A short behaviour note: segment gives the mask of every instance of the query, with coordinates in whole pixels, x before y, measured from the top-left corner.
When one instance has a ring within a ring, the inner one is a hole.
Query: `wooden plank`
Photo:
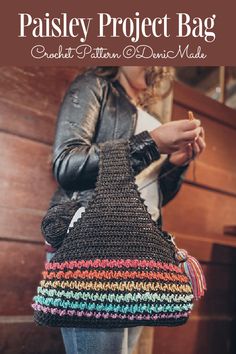
[[[37,287],[42,276],[41,272],[43,269],[46,257],[43,245],[36,245],[24,243],[0,241],[0,266],[1,270],[0,277],[1,282],[0,293],[1,302],[0,303],[0,316],[33,315],[33,310],[30,305],[33,297],[35,295]]]
[[[22,107],[12,102],[6,102],[2,99],[0,99],[0,131],[11,133],[17,135],[48,144],[52,144],[54,138],[55,128],[55,117],[49,116],[46,111],[41,113],[35,111],[30,109],[30,107]]]
[[[33,323],[0,323],[0,352],[3,354],[52,354],[52,353],[63,354],[65,353],[64,346],[61,333],[59,328],[54,328],[38,326]]]
[[[65,67],[59,68],[37,67],[39,68],[27,67],[23,68],[13,67],[5,67],[0,69],[0,130],[49,144],[53,144],[55,129],[55,124],[61,101],[69,84],[80,72],[82,68],[69,68]]]
[[[49,201],[49,199],[56,187],[56,183],[52,175],[51,167],[48,162],[48,158],[51,151],[49,146],[23,138],[0,132],[0,147],[1,151],[0,170],[0,205],[9,208],[22,208],[40,210],[42,211],[47,209]]]
[[[4,133],[0,133],[0,146],[2,153],[0,163],[0,178],[1,182],[0,189],[0,238],[8,238],[41,242],[43,241],[40,226],[42,218],[45,214],[49,204],[50,199],[57,185],[52,173],[50,164],[48,163],[48,159],[51,149],[49,146],[23,138]]]
[[[186,109],[190,109],[198,113],[209,117],[211,120],[222,123],[222,126],[228,126],[236,130],[236,111],[206,96],[194,89],[182,83],[176,81],[174,84],[174,103],[183,107]]]
[[[0,239],[4,238],[5,239],[23,240],[27,240],[31,242],[42,242],[43,240],[40,227],[42,219],[46,212],[46,211],[37,210],[30,208],[19,208],[9,207],[9,208],[0,206],[0,226],[1,224],[0,233]]]
[[[194,163],[191,163],[187,172],[186,171],[185,180],[191,183],[193,183],[199,186],[217,191],[224,194],[229,195],[236,197],[236,173],[233,173],[232,171],[216,167],[211,165],[210,162],[203,162],[204,157],[204,153],[199,159],[196,159]],[[195,166],[194,165],[195,162]]]
[[[188,321],[188,323],[182,326],[173,328],[157,327],[155,329],[153,354],[183,354],[196,354],[200,353],[205,354],[234,354],[236,350],[234,338],[235,329],[235,323],[232,323],[231,319],[219,318],[193,318]]]
[[[65,90],[68,86],[71,80],[80,72],[81,68],[53,67],[2,67],[0,70],[0,98],[3,98],[9,102],[20,107],[30,107],[30,109],[42,114],[46,114],[53,117],[57,114],[58,107]]]
[[[235,224],[236,206],[236,198],[234,197],[225,195],[191,185],[185,183],[177,195],[163,210],[164,227],[168,230],[173,230],[171,231],[187,235],[194,235],[203,238],[221,239],[223,236],[224,225]]]

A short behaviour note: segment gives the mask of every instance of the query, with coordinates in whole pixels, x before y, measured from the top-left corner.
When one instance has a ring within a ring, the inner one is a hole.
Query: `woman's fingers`
[[[201,121],[197,119],[192,120],[184,119],[183,120],[179,120],[177,121],[178,123],[179,129],[182,131],[190,131],[195,129],[201,125]]]
[[[202,130],[200,136],[201,137],[205,140],[205,131],[203,127],[202,126]]]
[[[191,159],[193,155],[193,148],[191,143],[187,144],[187,146],[185,147],[185,151],[187,155],[188,159]]]
[[[201,153],[206,147],[206,144],[204,138],[203,138],[199,136],[199,137],[196,141],[196,142],[198,145]]]
[[[202,128],[200,127],[194,129],[189,131],[185,131],[183,134],[183,140],[186,142],[191,142],[198,138],[199,134],[200,135]]]
[[[192,145],[194,157],[195,158],[199,155],[200,151],[200,148],[197,142],[193,142]]]
[[[205,149],[206,145],[204,139],[202,137],[198,137],[198,139],[191,144],[193,151],[194,158],[198,157],[203,151]]]

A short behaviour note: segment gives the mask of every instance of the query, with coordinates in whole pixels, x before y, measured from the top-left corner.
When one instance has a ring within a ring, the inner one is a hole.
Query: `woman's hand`
[[[169,158],[169,161],[174,164],[178,166],[181,166],[193,159],[197,158],[205,149],[206,147],[205,137],[205,133],[203,128],[201,128],[201,132],[198,137],[194,142],[189,144],[182,149],[172,153]]]
[[[184,119],[184,120],[173,121],[166,123],[155,129],[150,132],[150,134],[156,143],[159,149],[160,153],[165,154],[171,154],[178,151],[182,151],[187,148],[188,145],[193,143],[198,138],[200,134],[202,129],[200,120],[195,119],[193,120]],[[198,149],[197,148],[194,144],[194,149]]]

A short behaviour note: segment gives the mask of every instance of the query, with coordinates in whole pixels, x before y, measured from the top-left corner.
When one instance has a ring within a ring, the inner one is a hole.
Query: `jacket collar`
[[[118,80],[116,80],[111,82],[112,86],[115,87],[115,88],[118,93],[117,95],[116,93],[116,126],[114,134],[115,139],[116,138],[121,138],[128,133],[129,138],[130,137],[134,134],[137,120],[137,108],[130,100],[130,99],[125,90]],[[131,120],[127,117],[132,116]]]
[[[130,104],[134,109],[136,111],[137,111],[137,107],[132,103],[131,98],[128,94],[125,89],[121,84],[119,81],[120,80],[115,80],[113,81],[112,82],[112,83],[117,90],[124,95]]]

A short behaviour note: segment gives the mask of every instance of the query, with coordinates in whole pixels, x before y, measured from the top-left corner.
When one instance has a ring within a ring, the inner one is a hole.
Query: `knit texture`
[[[108,142],[101,144],[99,163],[99,172],[93,197],[80,219],[76,221],[61,245],[49,262],[45,262],[45,269],[42,273],[42,279],[37,289],[37,295],[33,297],[34,321],[40,325],[62,327],[93,327],[100,328],[146,326],[176,326],[186,323],[193,306],[193,291],[188,278],[180,267],[175,255],[176,249],[167,232],[162,231],[152,219],[136,185],[134,174],[130,161],[130,144],[125,140],[121,139],[118,143]]]

